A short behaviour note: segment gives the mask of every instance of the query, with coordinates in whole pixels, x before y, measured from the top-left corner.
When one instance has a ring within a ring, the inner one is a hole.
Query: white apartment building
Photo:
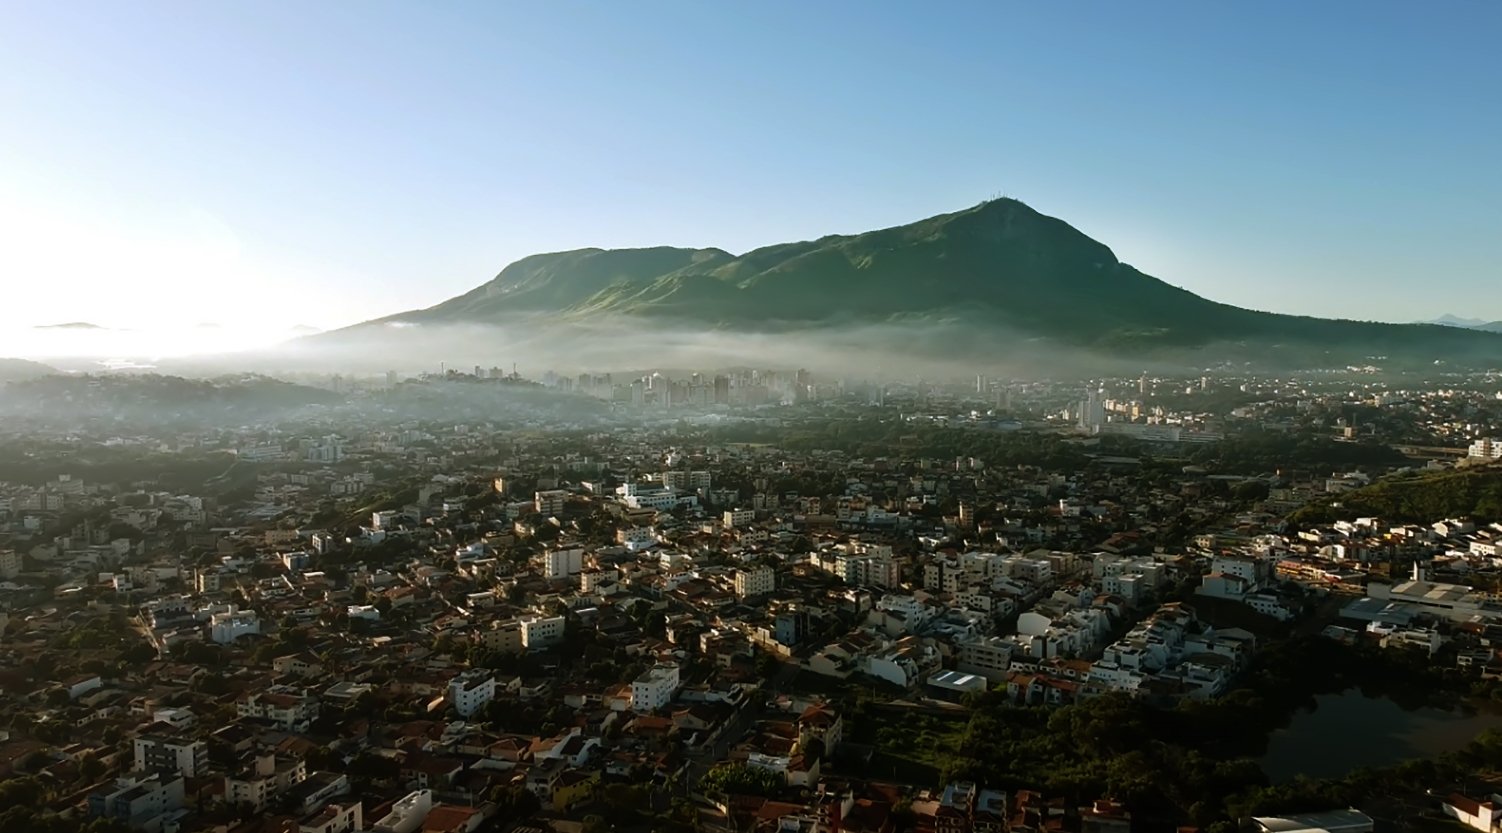
[[[200,594],[218,593],[221,587],[222,572],[217,566],[197,569],[194,576],[194,588]]]
[[[1221,574],[1235,576],[1243,580],[1253,589],[1257,589],[1264,585],[1271,577],[1272,571],[1270,561],[1249,556],[1217,555],[1212,560],[1210,574]]]
[[[1091,564],[1094,583],[1103,593],[1120,597],[1135,606],[1145,600],[1148,595],[1166,582],[1167,573],[1164,565],[1150,558],[1128,557],[1105,553],[1097,553],[1092,557]]]
[[[1125,667],[1116,662],[1102,659],[1092,664],[1088,678],[1091,683],[1113,691],[1134,692],[1139,689],[1146,677],[1143,673],[1133,668]]]
[[[480,633],[478,640],[482,646],[488,650],[510,653],[519,653],[525,647],[522,628],[518,621],[494,623],[490,628]]]
[[[246,694],[237,701],[237,712],[240,717],[268,720],[289,731],[306,731],[307,726],[318,717],[319,707],[316,698],[301,689],[288,686],[272,686],[271,688]]]
[[[751,509],[736,509],[724,511],[722,519],[724,526],[732,528],[747,526],[755,521],[755,511]]]
[[[1023,579],[1035,585],[1042,586],[1052,581],[1054,577],[1053,563],[1045,558],[1030,558],[1018,556],[1013,556],[1003,559],[1003,569],[1006,576]]]
[[[748,569],[741,569],[736,571],[734,579],[734,586],[737,597],[744,599],[756,597],[770,593],[775,590],[775,571],[768,565],[759,565]]]
[[[362,803],[358,800],[342,803],[331,803],[318,812],[299,821],[298,833],[350,833],[363,829],[363,820]]]
[[[599,569],[585,570],[579,574],[579,585],[581,593],[590,594],[616,584],[620,579],[620,571],[614,567],[606,569]]]
[[[248,804],[260,813],[273,798],[307,779],[306,765],[303,760],[268,754],[259,754],[246,768],[225,776],[224,785],[224,799],[228,804]]]
[[[569,495],[568,491],[559,489],[534,492],[533,511],[543,515],[557,515],[562,513]]]
[[[657,531],[655,527],[647,526],[635,526],[617,529],[616,538],[617,543],[634,548],[643,547],[657,542]]]
[[[669,470],[661,473],[660,479],[664,487],[694,491],[712,489],[712,477],[710,471],[679,471]]]
[[[495,678],[490,671],[483,669],[473,669],[460,674],[451,681],[448,690],[448,698],[458,714],[464,717],[470,717],[486,704],[494,699],[496,688]]]
[[[1288,608],[1277,594],[1270,592],[1264,591],[1247,595],[1242,601],[1258,613],[1283,621],[1290,621],[1294,616],[1294,612]]]
[[[631,689],[631,707],[633,711],[644,712],[652,712],[665,706],[671,702],[680,684],[680,674],[678,665],[668,664],[659,664],[645,672],[633,681]]]
[[[264,462],[284,459],[285,454],[282,445],[277,443],[263,443],[255,445],[250,445],[239,448],[237,454],[240,459],[247,462]]]
[[[390,833],[413,833],[420,829],[433,809],[433,797],[431,791],[424,789],[412,792],[395,802],[388,813],[373,824],[371,829]]]
[[[913,596],[893,593],[884,596],[876,603],[875,610],[894,615],[906,623],[909,631],[916,630],[939,613],[938,609],[923,602]]]
[[[258,614],[252,610],[241,611],[230,605],[230,610],[213,614],[210,619],[210,640],[218,644],[230,644],[242,636],[260,633],[260,624]]]
[[[544,648],[557,643],[564,637],[565,621],[563,616],[543,617],[534,617],[519,619],[523,646],[530,649]]]
[[[698,499],[696,495],[669,488],[656,488],[642,489],[633,484],[627,484],[624,488],[623,501],[628,507],[636,509],[651,509],[661,511],[670,510],[679,506],[693,507],[698,505]]]
[[[152,713],[152,721],[177,729],[188,729],[196,725],[196,717],[191,710],[184,708],[169,707],[157,709]]]
[[[133,743],[134,769],[142,771],[173,770],[188,778],[196,777],[208,767],[208,746],[204,741],[160,735],[146,735],[135,739]]]
[[[88,811],[90,816],[111,818],[135,829],[148,830],[162,829],[164,815],[183,808],[185,799],[185,782],[183,776],[155,773],[145,777],[135,774],[122,776],[88,796]]]
[[[16,577],[23,568],[22,556],[13,550],[0,550],[0,579],[8,580]]]
[[[899,585],[899,568],[889,552],[874,552],[859,554],[841,554],[832,561],[823,562],[833,566],[832,572],[847,584],[854,586],[893,587]]]
[[[544,579],[562,579],[577,575],[583,570],[584,558],[584,550],[580,548],[560,548],[546,551],[541,555]]]
[[[924,569],[924,588],[934,592],[957,593],[989,587],[991,578],[1004,574],[1005,558],[999,554],[983,552],[970,552],[952,556],[937,555]]]
[[[1494,440],[1487,437],[1473,442],[1468,450],[1468,458],[1475,460],[1495,460],[1502,459],[1502,441]]]
[[[1150,586],[1145,577],[1139,574],[1117,574],[1103,577],[1100,582],[1100,588],[1103,593],[1123,598],[1129,605],[1135,606],[1141,603],[1147,594],[1147,590]]]
[[[1000,683],[1006,680],[1015,644],[1001,637],[990,637],[982,639],[962,642],[957,645],[957,670],[982,676],[990,683]]]

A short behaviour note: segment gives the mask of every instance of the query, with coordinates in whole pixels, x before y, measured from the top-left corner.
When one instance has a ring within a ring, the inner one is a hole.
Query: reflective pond
[[[1502,714],[1449,711],[1432,708],[1405,710],[1390,699],[1364,696],[1359,690],[1352,689],[1339,694],[1317,696],[1317,707],[1296,713],[1289,726],[1274,733],[1260,764],[1273,782],[1287,781],[1300,774],[1316,778],[1337,777],[1362,767],[1385,767],[1413,758],[1431,757],[1461,748],[1485,729],[1502,727]]]

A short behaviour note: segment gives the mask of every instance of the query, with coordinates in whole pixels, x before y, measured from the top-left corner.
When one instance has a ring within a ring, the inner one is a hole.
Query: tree
[[[1265,500],[1269,497],[1270,491],[1269,484],[1263,480],[1249,480],[1238,484],[1233,490],[1232,495],[1236,500],[1243,502],[1257,502]]]
[[[502,785],[491,789],[488,799],[497,805],[497,816],[502,824],[519,821],[530,817],[541,809],[541,803],[532,792],[521,786],[510,786]]]
[[[707,793],[717,793],[768,796],[775,795],[782,791],[785,785],[782,777],[772,771],[738,763],[721,763],[710,769],[700,783],[700,789]]]
[[[664,637],[666,633],[666,612],[659,610],[653,610],[648,612],[644,621],[643,626],[644,630],[648,635],[660,638]]]
[[[632,817],[650,809],[651,803],[650,790],[643,784],[622,784],[614,783],[606,786],[602,794],[602,800],[617,816]]]
[[[91,783],[95,782],[107,769],[105,765],[93,754],[89,753],[82,758],[79,763],[79,769],[80,777],[85,781]]]
[[[758,652],[755,662],[755,673],[764,680],[770,680],[777,675],[782,666],[780,662],[774,654],[768,651]]]

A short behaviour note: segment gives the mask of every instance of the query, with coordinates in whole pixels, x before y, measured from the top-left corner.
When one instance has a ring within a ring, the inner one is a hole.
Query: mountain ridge
[[[51,375],[58,375],[61,371],[51,366],[43,363],[25,359],[0,357],[0,383],[29,380]]]
[[[1502,333],[1502,320],[1489,322],[1484,319],[1474,318],[1462,318],[1449,313],[1428,321],[1412,322],[1418,324],[1428,324],[1496,333]]]
[[[1114,352],[1187,351],[1218,345],[1242,345],[1236,350],[1261,356],[1269,346],[1325,361],[1401,353],[1407,360],[1435,361],[1476,354],[1488,361],[1502,358],[1502,336],[1448,326],[1391,324],[1316,318],[1250,310],[1210,300],[1138,270],[1065,221],[1040,213],[1018,200],[1000,199],[906,224],[871,231],[761,247],[737,256],[718,248],[581,249],[523,257],[471,291],[425,309],[409,311],[362,324],[429,325],[531,321],[584,322],[607,320],[655,321],[716,330],[784,331],[849,324],[949,321],[1015,336]]]

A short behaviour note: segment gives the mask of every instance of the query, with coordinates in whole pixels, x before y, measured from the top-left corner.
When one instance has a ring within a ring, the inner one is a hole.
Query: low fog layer
[[[241,324],[231,325],[201,324],[172,327],[114,328],[78,322],[55,326],[0,329],[0,357],[27,359],[64,365],[117,363],[127,366],[152,363],[159,360],[269,348],[305,334],[308,328],[262,327]]]
[[[536,378],[545,373],[624,373],[662,369],[709,371],[728,368],[804,369],[823,374],[864,378],[903,377],[958,377],[981,370],[1024,377],[1049,376],[1116,363],[1038,340],[1016,339],[935,322],[813,327],[787,332],[695,330],[644,319],[581,323],[552,320],[503,325],[467,324],[426,325],[400,324],[369,325],[289,342],[270,350],[200,357],[179,368],[183,370],[255,370],[265,372],[335,372],[357,374],[436,372],[441,364],[452,370],[499,367]]]

